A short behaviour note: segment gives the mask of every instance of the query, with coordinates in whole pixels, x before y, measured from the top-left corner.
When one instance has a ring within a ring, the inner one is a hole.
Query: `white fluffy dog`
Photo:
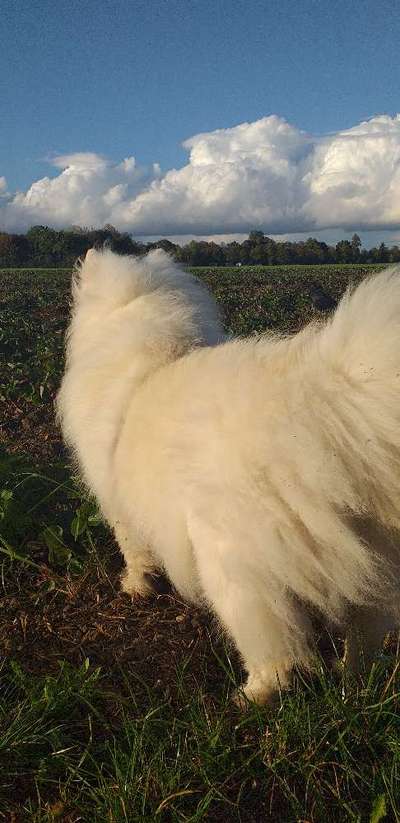
[[[397,620],[398,560],[395,535],[400,526],[400,270],[390,270],[368,279],[345,295],[333,317],[322,324],[312,324],[293,337],[264,336],[226,341],[214,299],[198,280],[175,265],[161,249],[141,259],[91,249],[78,270],[73,285],[73,313],[68,335],[66,369],[58,399],[58,411],[65,437],[78,458],[84,480],[99,501],[103,514],[113,528],[127,566],[122,588],[131,594],[147,592],[147,572],[162,567],[179,592],[189,600],[207,602],[237,645],[249,675],[243,693],[252,700],[265,703],[278,687],[287,685],[293,665],[310,666],[312,659],[312,614],[347,625],[347,661],[357,670],[360,646],[368,659],[374,654],[391,624]]]

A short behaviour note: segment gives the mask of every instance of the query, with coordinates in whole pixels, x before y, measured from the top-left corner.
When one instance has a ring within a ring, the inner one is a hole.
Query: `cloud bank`
[[[59,228],[73,225],[100,226],[108,223],[139,236],[224,234],[243,233],[258,227],[270,234],[310,232],[327,229],[364,230],[400,229],[400,114],[377,116],[350,129],[322,137],[306,134],[274,114],[257,121],[194,136],[184,142],[189,158],[185,166],[162,173],[157,162],[150,167],[139,166],[134,157],[115,163],[95,153],[76,153],[55,158],[51,163],[57,170],[56,176],[39,179],[25,192],[9,193],[4,176],[0,176],[0,228],[9,231],[24,231],[31,225],[40,223]]]

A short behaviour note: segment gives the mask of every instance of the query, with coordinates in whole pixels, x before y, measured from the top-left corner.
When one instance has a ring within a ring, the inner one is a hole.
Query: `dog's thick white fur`
[[[197,279],[177,267],[162,250],[152,251],[143,259],[118,256],[108,250],[91,250],[77,272],[73,287],[73,312],[68,336],[66,369],[58,399],[58,411],[65,437],[78,458],[84,480],[95,495],[115,534],[127,565],[122,587],[131,594],[147,592],[146,572],[162,567],[180,593],[189,600],[205,600],[235,641],[249,675],[243,692],[251,699],[262,702],[288,683],[293,665],[310,666],[312,658],[311,613],[348,625],[348,664],[357,670],[360,645],[369,659],[398,615],[398,559],[395,534],[400,528],[400,269],[384,271],[346,293],[333,317],[322,324],[312,324],[293,337],[265,336],[226,341],[214,300]]]

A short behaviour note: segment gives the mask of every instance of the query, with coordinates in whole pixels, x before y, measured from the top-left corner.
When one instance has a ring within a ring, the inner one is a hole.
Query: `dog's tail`
[[[355,288],[348,288],[333,317],[327,323],[318,337],[319,352],[322,362],[328,412],[327,417],[332,419],[328,426],[333,445],[336,436],[347,451],[348,461],[353,463],[354,475],[358,478],[359,492],[366,508],[386,526],[400,529],[400,270],[400,266],[394,266],[368,278]]]
[[[115,316],[119,311],[119,323],[126,323],[135,339],[137,349],[144,345],[148,351],[152,351],[157,363],[157,352],[162,353],[161,360],[166,361],[184,353],[197,345],[214,345],[224,340],[225,336],[217,303],[202,281],[185,270],[161,249],[156,249],[141,257],[121,256],[106,248],[101,250],[90,249],[77,271],[73,287],[75,314],[80,306],[84,307],[86,299],[106,300],[109,314]]]
[[[365,386],[374,382],[389,382],[400,389],[400,265],[388,268],[378,274],[366,278],[356,287],[349,287],[342,298],[334,315],[328,322],[320,339],[324,354],[335,368],[340,368],[352,379]]]

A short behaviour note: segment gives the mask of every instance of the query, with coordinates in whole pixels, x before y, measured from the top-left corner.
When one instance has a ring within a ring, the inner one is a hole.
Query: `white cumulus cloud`
[[[35,181],[27,191],[9,195],[0,202],[0,223],[4,229],[23,230],[35,223],[44,223],[56,227],[72,225],[99,226],[109,223],[140,236],[157,235],[192,235],[244,233],[255,227],[274,234],[335,229],[365,230],[374,229],[400,229],[400,116],[380,115],[346,130],[323,137],[308,135],[274,114],[257,121],[194,136],[183,143],[188,152],[188,162],[181,169],[172,169],[163,174],[158,164],[141,168],[132,156],[116,164],[95,153],[78,153],[57,157],[52,162],[58,174]],[[0,193],[7,190],[4,178],[0,178]]]
[[[33,183],[26,192],[18,192],[8,200],[6,205],[0,208],[0,225],[7,230],[24,230],[35,224],[42,223],[57,228],[61,228],[72,225],[99,226],[113,222],[115,209],[121,203],[128,204],[154,180],[160,176],[160,170],[157,164],[150,168],[142,167],[138,168],[133,157],[126,158],[120,163],[116,164],[95,153],[75,153],[54,158],[50,163],[61,172],[54,177],[45,177]]]

